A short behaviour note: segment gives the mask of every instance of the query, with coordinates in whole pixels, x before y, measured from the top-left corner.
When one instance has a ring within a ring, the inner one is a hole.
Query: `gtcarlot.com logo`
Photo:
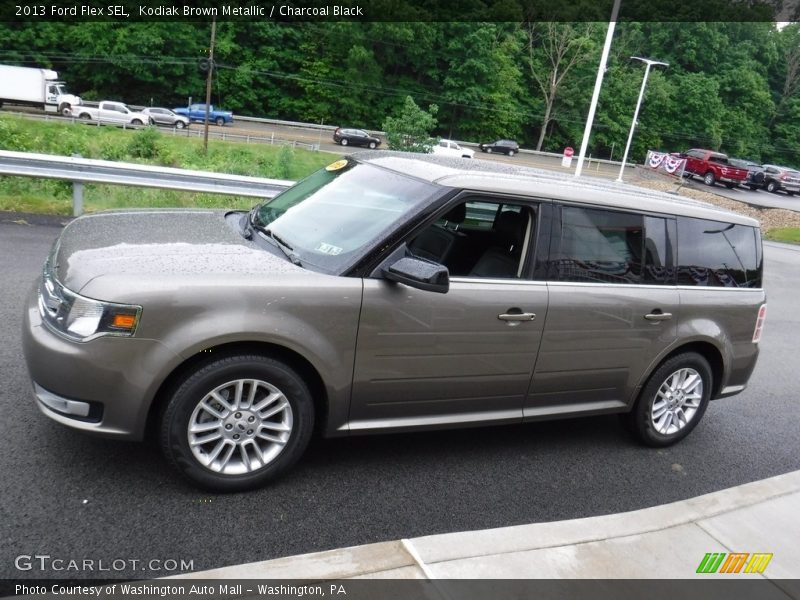
[[[697,573],[708,574],[716,573],[725,574],[752,573],[762,574],[773,557],[773,553],[706,553],[696,571]]]
[[[34,555],[19,555],[14,559],[15,568],[20,571],[58,572],[109,572],[154,571],[173,572],[194,570],[193,560],[175,559],[150,559],[146,560],[127,558],[102,559],[84,558],[78,559],[55,557],[43,554]]]

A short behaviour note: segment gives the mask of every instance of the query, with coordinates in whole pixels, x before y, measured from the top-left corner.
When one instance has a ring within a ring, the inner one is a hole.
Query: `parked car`
[[[337,128],[333,134],[333,141],[343,146],[353,145],[366,147],[373,149],[381,145],[381,139],[371,135],[367,132],[361,129],[345,128]]]
[[[186,108],[175,108],[174,112],[179,115],[186,117],[193,122],[205,123],[206,119],[206,106],[203,102],[197,104],[193,104]],[[214,123],[220,127],[233,122],[233,113],[229,111],[225,111],[220,109],[216,109],[213,105],[209,105],[208,117],[209,123]]]
[[[125,125],[140,126],[153,124],[151,118],[144,113],[130,110],[124,103],[112,101],[101,101],[96,108],[85,105],[75,106],[72,107],[72,113],[79,119],[96,121],[102,123],[117,125]]]
[[[142,113],[148,115],[154,124],[159,125],[173,127],[177,129],[182,129],[190,125],[190,121],[188,117],[177,114],[169,109],[156,107],[149,107],[142,110]]]
[[[754,191],[760,189],[763,185],[765,177],[765,170],[763,166],[753,161],[747,159],[729,158],[728,161],[733,166],[745,169],[748,171],[747,179],[741,184]]]
[[[436,146],[432,146],[432,153],[436,155],[443,156],[470,158],[474,158],[474,150],[460,146],[457,142],[446,139],[440,139]]]
[[[763,166],[765,170],[765,177],[763,183],[763,187],[768,191],[774,193],[781,191],[785,191],[788,195],[792,196],[796,193],[800,192],[800,172],[790,167],[766,164]]]
[[[483,152],[488,153],[498,152],[507,154],[509,156],[513,156],[519,152],[519,146],[517,142],[513,140],[502,139],[489,143],[483,143],[478,146]]]
[[[693,175],[700,175],[706,185],[712,186],[717,182],[722,182],[727,188],[732,188],[747,181],[748,175],[747,169],[736,167],[729,163],[727,155],[710,150],[700,149],[692,149],[677,155],[687,160],[683,175],[690,179]]]
[[[452,159],[390,152],[367,152],[337,161],[248,212],[204,209],[119,211],[81,217],[69,223],[55,243],[24,311],[23,347],[37,407],[51,419],[81,431],[126,440],[141,440],[152,425],[169,462],[200,487],[230,491],[257,487],[290,468],[303,453],[316,426],[326,436],[527,422],[555,417],[619,413],[644,445],[667,446],[685,438],[701,419],[710,401],[744,391],[756,362],[765,314],[761,238],[756,220],[703,203],[621,184],[555,178],[539,171],[486,162],[459,169]]]

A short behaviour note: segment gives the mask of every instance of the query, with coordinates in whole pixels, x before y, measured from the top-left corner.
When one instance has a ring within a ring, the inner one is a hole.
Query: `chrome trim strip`
[[[90,404],[85,402],[70,400],[61,397],[46,390],[34,382],[34,392],[39,401],[44,405],[51,409],[61,413],[83,417],[88,417],[90,410]]]
[[[602,410],[619,409],[628,407],[624,402],[616,400],[608,400],[606,401],[577,403],[557,406],[550,405],[539,407],[530,407],[524,408],[523,412],[524,418],[543,416],[553,416]]]
[[[489,422],[503,420],[513,420],[521,422],[522,415],[520,410],[506,410],[504,411],[478,412],[450,415],[422,417],[409,417],[352,421],[339,426],[338,431],[361,431],[377,429],[437,426],[452,424],[460,424]]]
[[[544,281],[537,281],[521,279],[503,279],[481,278],[460,277],[450,277],[450,283],[464,283],[468,284],[483,283],[507,285],[543,286],[542,287],[549,285]]]

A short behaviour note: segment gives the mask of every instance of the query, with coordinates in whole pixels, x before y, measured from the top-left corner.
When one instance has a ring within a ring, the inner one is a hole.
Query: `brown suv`
[[[522,422],[552,417],[620,413],[642,442],[659,447],[681,440],[698,424],[710,400],[742,392],[755,366],[765,311],[760,234],[757,221],[707,205],[619,184],[581,179],[482,161],[367,152],[331,164],[248,213],[207,210],[116,211],[79,218],[67,226],[52,250],[25,312],[24,347],[37,404],[53,420],[87,432],[124,439],[141,439],[149,425],[157,428],[165,454],[174,466],[202,487],[235,491],[257,486],[286,470],[301,456],[316,425],[324,436]]]

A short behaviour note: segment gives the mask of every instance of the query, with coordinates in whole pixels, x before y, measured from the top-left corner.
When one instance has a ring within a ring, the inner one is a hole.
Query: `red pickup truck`
[[[702,149],[691,149],[678,155],[687,160],[684,175],[690,178],[694,175],[698,175],[702,177],[705,184],[712,186],[717,182],[723,182],[729,189],[746,182],[748,175],[747,169],[735,167],[729,163],[727,155],[714,151]]]

